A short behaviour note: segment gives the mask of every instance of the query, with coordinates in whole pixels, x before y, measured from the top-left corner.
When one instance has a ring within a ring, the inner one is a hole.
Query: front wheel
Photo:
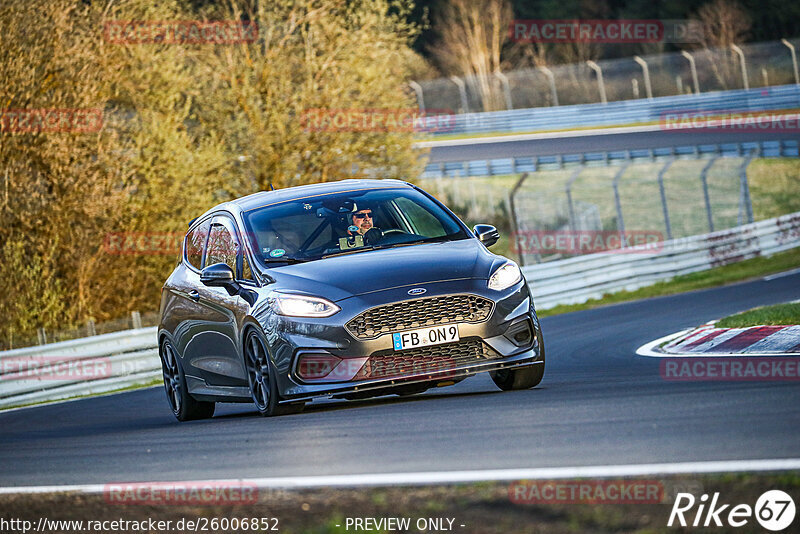
[[[277,383],[276,369],[270,358],[266,348],[266,344],[260,334],[252,328],[247,335],[244,348],[248,381],[253,401],[260,415],[264,417],[297,413],[303,410],[304,406],[303,402],[279,405],[279,397]]]
[[[161,346],[160,354],[162,366],[162,372],[167,399],[174,416],[180,421],[194,420],[211,418],[215,410],[215,403],[195,400],[188,392],[184,373],[175,349],[169,341],[165,340]]]
[[[514,369],[503,369],[490,372],[490,375],[495,384],[503,391],[529,389],[538,385],[543,378],[545,367],[545,352],[543,339],[540,326],[537,330],[537,337],[540,353],[540,363],[535,364]]]

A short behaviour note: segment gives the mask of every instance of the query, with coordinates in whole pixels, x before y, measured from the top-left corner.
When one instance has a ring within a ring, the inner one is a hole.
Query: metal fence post
[[[719,157],[720,156],[714,156],[702,169],[700,177],[703,189],[704,199],[706,209],[709,228],[709,232],[714,232],[714,226],[707,180],[707,173]]]
[[[798,65],[796,53],[795,46],[786,39],[782,39],[781,42],[789,48],[791,54],[793,67],[794,77],[796,85],[800,86],[800,75],[798,71]]]
[[[618,221],[617,222],[618,231],[621,233],[625,233],[625,228],[619,193],[619,181],[630,164],[630,161],[626,161],[622,166],[615,176],[612,183],[613,188]]]
[[[635,62],[639,64],[642,68],[645,85],[645,90],[647,98],[651,100],[653,99],[652,90],[649,69],[646,61],[637,55],[633,57]]]
[[[557,90],[556,89],[555,80],[553,72],[546,66],[539,67],[539,69],[547,76],[549,83],[551,91],[552,103],[553,106],[559,106]]]
[[[657,177],[659,187],[666,232],[668,241],[672,239],[671,227],[667,202],[664,183],[664,176],[674,161],[674,158],[666,162],[664,166],[659,171]]]
[[[44,327],[41,327],[37,329],[37,334],[39,345],[42,345],[47,344],[47,335],[46,331]]]
[[[607,104],[607,100],[605,87],[603,77],[602,70],[600,66],[595,62],[591,60],[586,61],[586,63],[591,69],[595,71],[598,81],[598,85],[602,104]]]
[[[640,97],[638,84],[638,80],[636,78],[632,78],[631,80],[632,84],[632,88],[633,98],[635,99],[639,99]]]
[[[423,90],[420,84],[414,81],[410,81],[409,84],[414,91],[416,95],[418,103],[419,110],[424,113],[426,108],[425,107],[423,92]]]
[[[518,244],[513,241],[518,239],[520,232],[514,198],[517,192],[530,173],[525,172],[521,176],[509,194],[509,203],[511,219],[511,224],[509,225],[513,232],[512,239],[512,246],[516,245],[519,258],[519,262],[520,266],[524,266],[524,253],[519,249]]]
[[[577,231],[574,209],[573,201],[571,192],[573,183],[574,183],[580,173],[583,169],[583,167],[579,165],[573,172],[566,184],[565,189],[568,204],[569,224],[572,231]]]
[[[141,314],[137,311],[132,311],[131,314],[132,323],[132,327],[135,329],[141,329],[142,327]]]
[[[731,48],[738,56],[740,61],[740,65],[742,73],[743,85],[745,90],[749,90],[749,84],[747,72],[746,67],[746,62],[744,54],[741,48],[735,44],[731,44]]]
[[[469,113],[468,101],[466,91],[466,85],[464,81],[460,78],[456,76],[451,76],[450,80],[458,86],[462,107],[462,113]]]
[[[512,110],[513,106],[509,81],[506,75],[499,70],[495,72],[495,76],[500,80],[503,87],[504,96],[507,110]]]
[[[681,51],[682,56],[688,60],[690,64],[690,67],[695,94],[699,94],[700,90],[699,89],[698,77],[697,73],[696,64],[693,56],[689,52],[685,51]]]
[[[747,169],[755,155],[755,154],[751,152],[742,164],[740,168],[740,204],[743,205],[744,210],[740,209],[739,212],[739,225],[742,224],[741,220],[743,210],[746,214],[747,220],[748,223],[752,223],[754,218],[753,216],[752,203],[749,190],[749,184],[747,176]]]

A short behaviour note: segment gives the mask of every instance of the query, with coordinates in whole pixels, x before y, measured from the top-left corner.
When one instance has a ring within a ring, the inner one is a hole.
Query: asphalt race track
[[[312,405],[302,414],[262,420],[249,405],[222,405],[213,420],[178,424],[170,414],[162,387],[0,414],[0,486],[16,486],[143,481],[167,481],[287,476],[604,465],[698,461],[796,458],[800,453],[800,382],[666,382],[659,377],[659,360],[634,355],[638,346],[669,333],[750,307],[800,298],[800,273],[767,281],[762,280],[543,319],[548,365],[543,383],[533,390],[501,393],[484,373],[451,387],[404,399],[396,397],[359,401],[325,401]]]
[[[428,162],[433,163],[516,157],[549,156],[553,155],[661,148],[674,146],[707,145],[799,139],[797,132],[782,132],[775,130],[767,130],[759,132],[746,132],[722,131],[711,129],[692,129],[690,130],[659,130],[639,132],[592,134],[590,130],[584,135],[569,137],[545,136],[535,139],[510,141],[474,142],[449,146],[436,146],[431,149]]]

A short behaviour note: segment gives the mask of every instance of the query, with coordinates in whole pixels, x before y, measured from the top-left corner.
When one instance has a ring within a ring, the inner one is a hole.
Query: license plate
[[[458,325],[446,325],[448,326],[429,327],[416,330],[392,334],[393,340],[393,346],[395,351],[459,341]]]

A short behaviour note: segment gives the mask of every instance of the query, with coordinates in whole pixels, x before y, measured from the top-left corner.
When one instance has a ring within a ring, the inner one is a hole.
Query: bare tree
[[[698,10],[697,17],[703,26],[703,37],[702,44],[707,48],[729,48],[731,44],[735,44],[743,42],[751,26],[750,18],[746,10],[734,0],[715,0],[705,4]]]
[[[493,74],[501,70],[502,52],[508,38],[508,28],[513,19],[513,12],[509,0],[449,0],[434,16],[434,27],[440,36],[438,42],[433,46],[431,51],[442,71],[448,74],[455,74],[469,77],[471,82],[476,88],[481,99],[484,110],[504,109],[503,99]]]
[[[750,18],[746,10],[734,0],[714,0],[700,7],[695,18],[702,25],[703,33],[701,44],[709,56],[709,61],[714,77],[723,89],[738,87],[740,76],[738,61],[731,49],[731,45],[742,43],[746,38],[751,25]]]

